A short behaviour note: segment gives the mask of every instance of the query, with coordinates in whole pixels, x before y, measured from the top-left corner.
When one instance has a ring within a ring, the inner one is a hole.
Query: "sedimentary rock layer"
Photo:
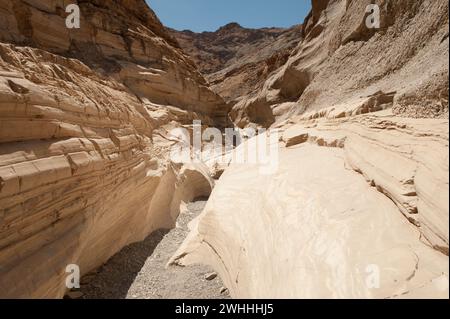
[[[82,275],[100,265],[128,243],[142,240],[155,229],[173,227],[181,202],[208,195],[213,184],[202,168],[173,165],[168,156],[169,143],[161,135],[166,124],[173,128],[200,118],[207,124],[222,125],[227,111],[222,99],[206,87],[206,82],[168,34],[143,0],[97,1],[75,1],[81,8],[81,29],[67,29],[65,25],[65,1],[4,1],[0,3],[0,297],[62,297],[66,289],[67,264],[78,264]]]
[[[17,45],[30,46],[78,60],[100,73],[105,74],[119,81],[141,100],[148,108],[159,109],[160,105],[168,105],[181,109],[177,114],[181,120],[187,121],[194,116],[203,118],[205,122],[214,120],[224,125],[227,112],[222,99],[207,88],[205,81],[192,62],[178,47],[176,40],[172,38],[143,0],[99,1],[34,1],[30,0],[8,1],[0,1],[0,12],[2,19],[0,26],[0,41]],[[78,3],[80,10],[80,29],[66,29],[65,10],[67,3]]]
[[[442,0],[399,0],[385,1],[315,0],[302,29],[304,41],[281,59],[283,67],[262,72],[262,78],[269,77],[262,87],[239,100],[230,113],[238,127],[258,126],[271,127],[272,144],[278,152],[269,168],[256,164],[227,163],[236,155],[255,148],[267,135],[262,133],[226,155],[227,161],[222,166],[214,164],[215,154],[207,158],[207,164],[178,165],[172,162],[168,152],[175,140],[166,133],[201,119],[204,125],[226,126],[228,109],[223,99],[207,87],[207,82],[143,0],[76,1],[81,10],[81,29],[65,28],[65,1],[37,0],[0,1],[0,297],[62,297],[65,291],[66,265],[78,264],[83,274],[97,267],[127,244],[142,240],[155,229],[172,227],[183,202],[213,193],[203,213],[191,226],[193,231],[171,261],[177,264],[208,263],[217,270],[234,297],[277,298],[401,298],[405,297],[448,298],[449,203],[448,192],[448,3]],[[381,7],[381,28],[374,30],[365,28],[366,5],[373,2]],[[210,171],[218,176],[226,168],[214,191]],[[225,78],[248,73],[237,67],[237,73],[223,73]],[[260,34],[231,25],[240,34]],[[245,55],[257,67],[263,60]]]

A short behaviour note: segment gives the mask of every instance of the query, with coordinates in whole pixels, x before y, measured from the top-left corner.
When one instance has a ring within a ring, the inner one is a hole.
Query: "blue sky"
[[[158,16],[164,25],[179,30],[189,29],[196,32],[209,31],[214,31],[226,24],[232,22],[236,22],[245,27],[251,28],[272,27],[287,27],[301,23],[310,10],[311,0],[146,0],[150,6]]]

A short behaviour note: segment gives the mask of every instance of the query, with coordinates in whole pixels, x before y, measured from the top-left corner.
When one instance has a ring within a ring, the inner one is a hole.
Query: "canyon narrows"
[[[62,298],[67,292],[67,265],[77,265],[84,277],[81,298],[225,298],[229,295],[234,298],[449,298],[449,242],[448,1],[439,0],[312,0],[312,10],[303,23],[291,28],[247,29],[234,22],[212,32],[177,31],[165,28],[144,0],[70,1],[80,7],[80,29],[66,29],[65,1],[41,0],[0,1],[0,298]],[[172,148],[182,140],[172,132],[186,132],[189,139],[204,134],[202,152],[193,152],[194,161],[174,161]],[[238,140],[236,147],[225,149],[213,137],[223,138],[227,128],[233,128]],[[373,5],[380,9],[380,26],[367,28],[367,7]],[[247,157],[261,152],[262,143],[268,145],[269,161],[254,162]],[[248,133],[262,128],[257,136]]]

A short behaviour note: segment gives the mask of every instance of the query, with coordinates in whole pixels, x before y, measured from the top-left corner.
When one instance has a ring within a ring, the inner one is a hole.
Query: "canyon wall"
[[[216,268],[234,298],[449,298],[449,164],[448,149],[449,133],[448,110],[448,3],[444,1],[374,1],[312,0],[312,10],[304,24],[304,40],[292,53],[287,63],[268,78],[263,88],[245,97],[232,108],[231,116],[239,127],[268,127],[279,154],[272,153],[271,162],[277,169],[270,174],[262,174],[261,170],[267,163],[241,160],[267,143],[266,133],[245,142],[229,157],[231,162],[218,182],[203,213],[193,224],[190,236],[171,260],[171,264],[186,265],[202,262]],[[366,6],[372,2],[380,4],[381,29],[376,30],[365,28]]]
[[[66,265],[78,264],[83,274],[99,266],[124,246],[132,242],[140,241],[156,229],[173,227],[181,202],[209,194],[213,183],[202,167],[174,165],[169,159],[168,150],[171,144],[165,133],[170,129],[200,118],[206,124],[225,125],[227,110],[223,99],[209,89],[204,79],[143,0],[76,1],[82,12],[80,29],[67,29],[65,23],[65,6],[75,1],[32,0],[0,0],[0,293],[0,297],[25,298],[47,298],[62,297],[65,292]]]
[[[231,113],[232,118],[239,127],[254,125],[267,127],[293,115],[346,103],[362,97],[370,97],[380,92],[394,97],[388,101],[396,114],[412,117],[448,117],[448,4],[444,1],[413,0],[373,1],[365,0],[361,1],[322,0],[313,2],[312,10],[304,22],[303,35],[304,39],[292,53],[287,63],[268,78],[263,88],[244,97],[234,107]],[[372,2],[380,6],[380,28],[366,28],[366,20],[371,12],[365,8]]]

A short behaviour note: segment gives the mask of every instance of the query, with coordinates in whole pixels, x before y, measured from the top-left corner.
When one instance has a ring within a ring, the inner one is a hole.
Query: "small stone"
[[[217,273],[213,272],[211,273],[209,273],[204,276],[205,280],[211,281],[212,280],[216,278],[217,277]]]
[[[224,287],[221,287],[220,292],[220,294],[228,294],[228,288]]]

